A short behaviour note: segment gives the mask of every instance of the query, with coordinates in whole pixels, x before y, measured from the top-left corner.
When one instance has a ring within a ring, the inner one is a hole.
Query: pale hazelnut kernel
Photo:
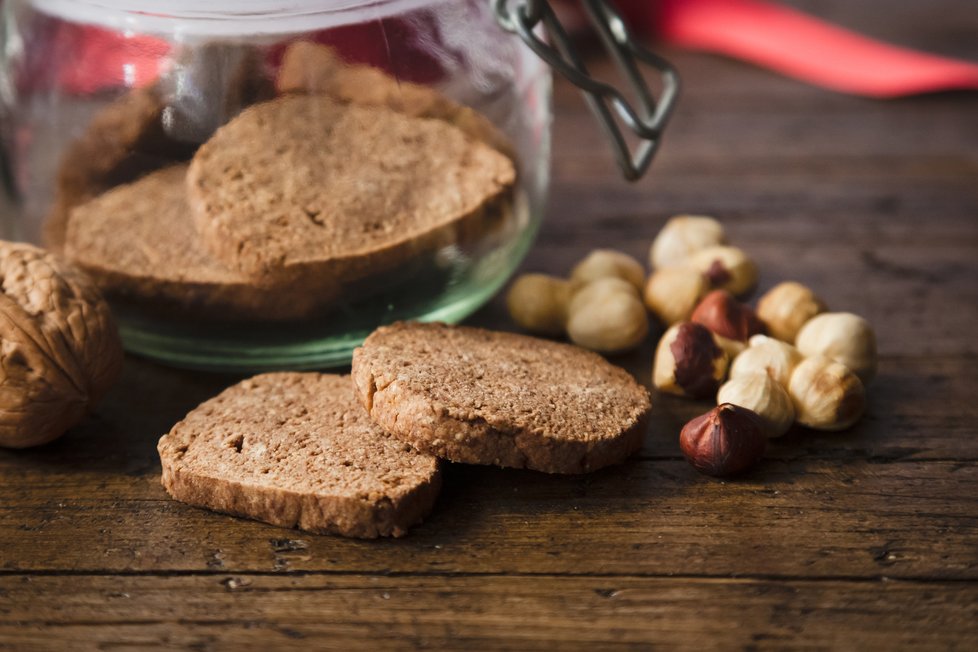
[[[792,345],[774,338],[762,335],[756,335],[750,338],[748,348],[738,355],[731,365],[730,372],[731,379],[756,373],[765,373],[783,387],[787,387],[792,371],[803,358],[800,352]]]
[[[726,290],[736,296],[741,297],[748,295],[756,286],[758,278],[758,271],[755,263],[743,250],[730,246],[713,246],[693,253],[689,260],[689,265],[705,275],[712,288]]]
[[[753,373],[732,378],[721,386],[717,395],[717,404],[729,403],[748,409],[756,413],[761,421],[767,436],[772,438],[781,436],[789,430],[795,418],[795,410],[786,390],[766,373]]]
[[[714,334],[715,339],[720,347],[727,353],[730,362],[732,363],[747,347],[746,343],[724,337]]]
[[[506,298],[507,307],[511,317],[521,328],[533,333],[552,335],[563,334],[567,316],[568,303],[570,298],[570,284],[566,280],[542,274],[526,274],[520,276],[511,286]]]
[[[794,342],[799,331],[804,324],[817,315],[827,310],[826,305],[814,292],[800,283],[791,281],[779,283],[762,296],[758,303],[757,315],[765,324],[769,334],[779,339],[790,343]]]
[[[622,292],[639,298],[639,294],[631,283],[617,277],[604,277],[596,280],[584,285],[576,286],[571,283],[571,291],[570,300],[568,306],[568,312],[572,310],[575,299],[580,296],[580,301],[584,302],[589,300],[595,296],[605,294],[616,292]]]
[[[847,366],[823,356],[808,357],[797,365],[790,378],[788,392],[794,405],[798,423],[819,430],[834,431],[846,429],[856,423],[865,409],[865,393],[863,383]]]
[[[726,236],[723,226],[712,217],[701,216],[681,215],[670,219],[658,233],[651,246],[649,258],[653,268],[659,269],[685,263],[693,252],[712,246],[726,243]]]
[[[569,338],[579,346],[603,353],[616,353],[636,347],[645,339],[649,329],[647,312],[632,285],[618,278],[604,278],[589,284],[574,294],[569,305],[566,327]]]
[[[877,365],[877,351],[875,335],[868,321],[851,313],[823,313],[808,321],[799,332],[795,344],[802,355],[807,356],[821,354],[846,366],[856,374],[864,384],[868,384],[875,376]]]
[[[706,278],[700,272],[686,267],[678,266],[658,269],[649,278],[644,290],[644,300],[646,305],[664,325],[669,326],[680,321],[688,320],[700,299],[705,295],[709,288]]]
[[[729,361],[727,353],[720,347],[712,333],[704,326],[690,322],[680,322],[669,328],[658,343],[653,366],[653,383],[660,391],[695,398],[713,397],[726,375]]]
[[[622,252],[606,249],[598,249],[593,251],[573,268],[570,278],[573,285],[577,287],[586,285],[598,279],[612,277],[620,278],[629,282],[640,295],[645,282],[645,269],[638,260]]]

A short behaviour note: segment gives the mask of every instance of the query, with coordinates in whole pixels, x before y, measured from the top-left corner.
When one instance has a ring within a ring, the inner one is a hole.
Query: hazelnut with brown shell
[[[653,368],[653,383],[660,391],[695,398],[713,397],[726,376],[729,360],[727,353],[721,348],[713,334],[704,326],[690,322],[681,322],[670,327],[662,337],[657,347]]]

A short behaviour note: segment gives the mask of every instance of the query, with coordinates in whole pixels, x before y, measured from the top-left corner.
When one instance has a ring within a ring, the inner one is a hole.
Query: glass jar
[[[0,84],[3,172],[8,204],[3,208],[2,237],[37,243],[62,253],[90,273],[110,300],[128,350],[180,366],[221,369],[309,368],[347,363],[353,348],[377,325],[403,319],[461,321],[496,293],[526,254],[541,218],[548,182],[551,110],[549,69],[511,34],[501,29],[487,0],[240,0],[236,2],[84,0],[5,0]]]

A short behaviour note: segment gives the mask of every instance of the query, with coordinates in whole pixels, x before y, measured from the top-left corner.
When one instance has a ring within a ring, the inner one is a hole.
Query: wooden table
[[[978,645],[978,182],[978,94],[951,94],[882,103],[833,95],[739,64],[701,55],[669,53],[684,75],[686,94],[651,177],[635,186],[621,182],[576,93],[558,83],[554,189],[550,215],[525,268],[561,274],[593,246],[617,247],[643,258],[656,229],[674,212],[702,212],[723,218],[735,241],[757,257],[764,286],[795,278],[817,288],[834,307],[865,314],[877,327],[882,358],[867,417],[850,432],[823,435],[798,429],[770,447],[762,467],[741,480],[722,482],[696,474],[681,457],[676,440],[680,425],[708,406],[655,395],[654,419],[641,454],[623,465],[579,478],[453,465],[434,514],[405,539],[364,542],[285,530],[198,510],[170,501],[160,487],[155,442],[182,414],[235,379],[166,369],[133,357],[122,381],[88,422],[51,446],[23,452],[0,451],[0,649],[269,649],[290,646],[366,649],[397,647],[613,649],[657,645],[690,648],[976,649]],[[810,7],[847,24],[895,41],[978,60],[978,15],[971,0],[923,3],[874,0],[865,3],[819,2]],[[617,360],[648,383],[652,342],[642,350]],[[498,300],[471,321],[499,327],[508,324]]]

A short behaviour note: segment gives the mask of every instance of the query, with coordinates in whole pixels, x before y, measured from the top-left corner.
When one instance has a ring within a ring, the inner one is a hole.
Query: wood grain
[[[631,186],[620,181],[604,142],[574,89],[558,82],[553,191],[548,216],[524,269],[562,274],[596,245],[620,248],[644,260],[652,236],[670,215],[682,212],[714,213],[760,264],[762,290],[785,278],[808,282],[834,307],[867,315],[877,328],[882,358],[866,419],[847,433],[823,434],[797,429],[770,445],[761,468],[741,479],[722,482],[699,476],[682,460],[675,441],[681,424],[709,406],[655,395],[654,417],[640,455],[621,466],[580,478],[452,465],[436,513],[404,540],[365,542],[315,536],[201,511],[169,501],[160,488],[155,442],[176,420],[238,378],[174,371],[131,357],[122,380],[92,417],[57,443],[30,451],[0,451],[0,649],[274,649],[279,647],[501,649],[975,649],[978,645],[978,155],[978,94],[956,93],[878,103],[827,93],[736,62],[681,52],[667,52],[684,74],[684,97],[650,177]],[[931,51],[978,59],[978,16],[969,0],[841,2],[792,3],[858,30]],[[653,347],[652,337],[642,350],[612,359],[647,384]],[[470,320],[485,327],[512,328],[499,298]],[[608,62],[593,57],[593,70],[609,75]]]
[[[294,647],[354,650],[435,648],[440,649],[602,650],[647,649],[651,646],[684,649],[888,649],[901,648],[960,649],[961,637],[978,637],[978,587],[962,583],[762,581],[673,578],[563,577],[559,576],[413,577],[355,575],[74,577],[68,578],[17,576],[0,578],[0,589],[11,605],[0,613],[0,639],[8,649],[151,649],[261,650]],[[46,600],[48,608],[41,614],[32,606]]]
[[[698,476],[684,461],[631,463],[588,476],[566,477],[465,466],[451,466],[436,512],[404,540],[364,542],[313,536],[199,510],[169,501],[158,486],[155,472],[132,481],[104,479],[86,474],[53,485],[31,482],[29,491],[3,490],[9,505],[0,512],[0,546],[3,572],[197,572],[348,571],[382,573],[526,573],[648,575],[688,574],[710,576],[978,579],[978,469],[974,464],[924,462],[903,464],[798,460],[768,463],[752,478],[738,482],[718,482]]]

